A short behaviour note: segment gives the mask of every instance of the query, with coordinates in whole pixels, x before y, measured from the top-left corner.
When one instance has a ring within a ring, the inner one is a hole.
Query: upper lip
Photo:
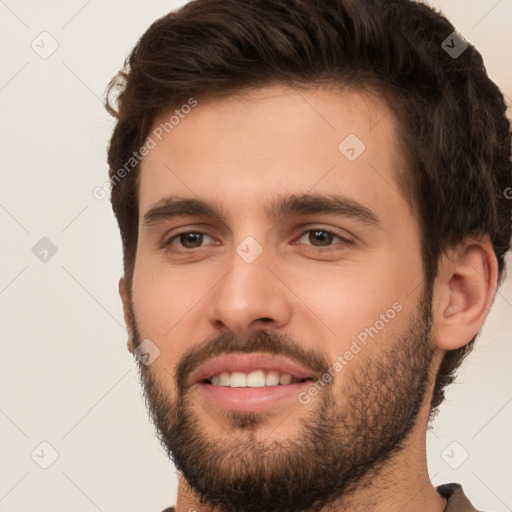
[[[297,379],[312,378],[311,372],[287,359],[284,359],[273,355],[258,353],[260,354],[234,354],[216,358],[208,361],[197,368],[190,376],[189,381],[189,385],[195,384],[211,378],[212,376],[225,372],[238,372],[249,373],[255,370],[274,371],[284,374],[288,374]]]

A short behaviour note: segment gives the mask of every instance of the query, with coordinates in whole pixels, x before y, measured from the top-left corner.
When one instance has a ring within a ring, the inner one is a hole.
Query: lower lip
[[[228,411],[253,412],[259,412],[267,410],[277,405],[282,405],[283,401],[292,399],[298,402],[298,394],[306,387],[310,386],[312,382],[310,379],[305,381],[286,385],[267,386],[258,388],[241,388],[199,383],[194,386],[198,388],[199,392],[205,396],[209,403],[215,406]]]

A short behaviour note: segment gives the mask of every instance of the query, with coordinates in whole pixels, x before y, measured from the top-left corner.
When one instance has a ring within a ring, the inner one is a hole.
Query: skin
[[[132,288],[123,277],[119,284],[127,327],[141,339],[151,339],[161,353],[147,370],[167,404],[178,399],[178,386],[173,376],[186,351],[225,333],[243,339],[260,329],[291,337],[332,365],[364,328],[371,326],[397,301],[403,308],[338,376],[329,389],[339,411],[351,406],[343,398],[370,360],[380,361],[415,319],[424,287],[418,224],[399,189],[395,174],[398,158],[396,121],[380,98],[374,95],[328,89],[298,90],[276,84],[220,100],[201,102],[151,150],[142,162],[139,195],[139,237]],[[434,378],[445,351],[464,346],[478,332],[490,308],[497,281],[497,264],[488,237],[471,237],[443,257],[433,291],[431,336],[426,340],[432,351],[432,363],[423,401],[412,428],[400,449],[328,510],[441,512],[447,504],[429,481],[426,459],[426,433]],[[249,439],[268,447],[274,442],[298,439],[300,426],[320,407],[322,392],[305,405],[293,400],[256,419],[251,430],[206,401],[196,390],[190,391],[190,407],[207,439],[223,438],[234,444]],[[380,230],[343,216],[319,214],[286,217],[277,221],[265,216],[263,208],[268,200],[285,193],[344,194],[373,210],[381,224]],[[227,221],[225,225],[217,219],[188,217],[170,220],[147,229],[143,224],[144,213],[169,194],[215,200],[223,205]],[[177,512],[214,510],[203,503],[180,472],[177,505]],[[188,250],[175,238],[176,254],[161,247],[162,241],[181,231],[206,233],[201,247]],[[338,149],[339,144],[353,132],[367,147],[355,161],[349,161]],[[235,250],[247,236],[252,236],[264,251],[249,265]],[[331,251],[303,233],[321,228],[354,241],[348,245],[334,237]],[[134,350],[133,338],[127,348]]]

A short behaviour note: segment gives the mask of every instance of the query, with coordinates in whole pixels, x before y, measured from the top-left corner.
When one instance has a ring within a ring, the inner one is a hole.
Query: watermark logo
[[[453,59],[457,59],[469,46],[467,42],[456,32],[452,32],[442,43],[441,45],[444,51]]]
[[[47,441],[43,441],[32,451],[31,456],[35,463],[43,469],[47,469],[58,459],[59,455],[56,449]]]
[[[143,363],[144,365],[149,366],[160,356],[160,351],[157,345],[148,338],[143,340],[135,350],[134,353],[139,361]]]
[[[364,143],[353,133],[349,135],[339,144],[338,149],[349,161],[353,162],[365,151],[366,147]]]
[[[441,457],[448,466],[453,469],[458,469],[469,458],[469,454],[461,444],[456,441],[452,441],[441,453]]]
[[[39,57],[46,60],[58,49],[59,45],[56,39],[52,35],[45,31],[42,31],[31,43],[31,47],[33,51],[39,55]]]
[[[42,263],[46,263],[52,259],[54,255],[59,251],[57,247],[48,237],[42,237],[32,248],[32,252]]]
[[[261,246],[252,236],[248,236],[237,246],[236,251],[239,256],[245,261],[249,264],[253,262],[262,254],[263,250]]]

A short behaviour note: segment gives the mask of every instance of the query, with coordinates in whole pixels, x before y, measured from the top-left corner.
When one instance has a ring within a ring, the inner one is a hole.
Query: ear
[[[469,343],[478,332],[483,324],[492,304],[497,286],[498,264],[488,235],[483,238],[470,238],[446,254],[441,258],[434,296],[434,321],[433,332],[435,345],[441,349],[450,350],[459,348]]]
[[[129,351],[133,354],[135,348],[133,344],[133,334],[131,325],[130,304],[130,293],[124,277],[121,277],[119,281],[119,292],[123,305],[124,319],[128,330],[129,336],[127,343],[127,347]]]

